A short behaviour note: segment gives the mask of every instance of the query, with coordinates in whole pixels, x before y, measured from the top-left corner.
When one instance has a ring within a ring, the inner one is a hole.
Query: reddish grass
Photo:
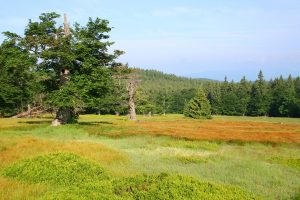
[[[178,120],[176,121],[146,121],[138,122],[135,124],[119,124],[124,130],[124,125],[131,127],[126,131],[122,130],[122,135],[137,135],[141,134],[158,135],[164,135],[189,139],[210,140],[233,141],[238,141],[282,143],[300,143],[300,124],[285,124],[264,122],[234,121],[206,120],[208,121],[186,120]],[[133,130],[132,126],[136,127]]]

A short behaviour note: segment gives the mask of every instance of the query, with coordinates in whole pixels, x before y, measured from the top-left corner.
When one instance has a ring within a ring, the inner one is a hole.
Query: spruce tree
[[[237,107],[237,111],[238,115],[245,115],[247,111],[247,108],[250,98],[251,84],[248,80],[247,82],[245,75],[240,81],[237,87],[236,91],[236,95],[238,98],[239,99]]]
[[[280,78],[275,78],[273,82],[272,80],[270,83],[271,85],[271,97],[270,112],[270,116],[272,116],[276,117],[281,116],[281,112],[279,111],[279,107],[281,107],[284,100],[285,86],[284,81],[282,76],[278,77]]]
[[[286,80],[285,81],[281,75],[280,78],[276,78],[275,80],[271,82],[272,100],[270,108],[270,115],[273,116],[283,116],[288,117],[295,116],[297,115],[296,94],[294,83],[294,82],[291,76]]]
[[[258,77],[258,78],[252,86],[250,100],[248,106],[248,114],[252,116],[264,116],[268,115],[269,108],[270,104],[270,98],[268,86],[264,78],[262,71],[260,71]]]
[[[184,110],[184,115],[187,117],[198,119],[207,118],[205,119],[210,119],[212,118],[211,113],[211,107],[209,102],[202,88],[199,88],[197,92],[195,97],[190,100],[186,106]]]
[[[280,113],[284,116],[290,117],[295,116],[297,115],[296,96],[296,92],[294,82],[291,75],[290,74],[288,78],[285,82],[285,86],[283,102],[281,106],[279,108]]]
[[[221,84],[217,82],[212,82],[208,84],[208,99],[211,105],[212,114],[220,115],[222,112],[222,107],[221,90]]]

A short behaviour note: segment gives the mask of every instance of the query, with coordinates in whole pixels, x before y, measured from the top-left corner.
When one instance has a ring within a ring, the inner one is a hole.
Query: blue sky
[[[115,42],[113,48],[123,50],[127,53],[119,59],[123,62],[128,62],[130,66],[151,69],[155,69],[165,72],[185,76],[200,77],[221,80],[226,76],[237,81],[244,75],[249,79],[254,80],[259,70],[262,69],[266,79],[273,78],[282,74],[285,78],[289,74],[300,76],[300,0],[212,0],[208,1],[200,0],[147,0],[143,1],[133,0],[53,0],[49,1],[43,0],[29,0],[23,1],[9,0],[0,0],[1,5],[0,22],[0,32],[9,30],[21,34],[29,19],[37,20],[40,13],[54,11],[60,14],[67,13],[71,25],[76,21],[84,25],[89,17],[97,17],[108,19],[114,28],[111,34],[111,40]],[[5,39],[0,35],[0,41]]]

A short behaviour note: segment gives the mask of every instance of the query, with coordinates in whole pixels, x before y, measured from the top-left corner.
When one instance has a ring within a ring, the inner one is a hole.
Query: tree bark
[[[55,119],[52,123],[52,126],[58,126],[63,124],[70,123],[74,122],[76,120],[77,116],[73,108],[59,108],[56,114],[56,118]]]

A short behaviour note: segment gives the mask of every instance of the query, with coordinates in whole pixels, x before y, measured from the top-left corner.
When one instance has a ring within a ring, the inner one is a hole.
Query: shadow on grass
[[[51,120],[43,120],[39,121],[25,121],[19,122],[17,123],[28,124],[40,124],[51,123]]]
[[[108,124],[112,125],[113,123],[112,122],[102,121],[91,121],[89,122],[78,122],[79,125],[88,126],[95,125],[104,124]]]

